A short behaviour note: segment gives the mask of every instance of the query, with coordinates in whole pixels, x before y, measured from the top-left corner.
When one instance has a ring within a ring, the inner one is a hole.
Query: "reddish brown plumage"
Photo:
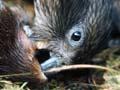
[[[34,80],[36,80],[40,82],[46,81],[46,78],[42,72],[39,64],[37,60],[34,56],[34,54],[37,48],[36,47],[33,43],[33,42],[29,40],[25,33],[24,33],[22,25],[19,21],[16,15],[8,8],[3,6],[3,5],[0,0],[0,74],[12,74],[27,73],[31,73],[33,74],[29,76],[25,76],[21,77],[20,75],[20,78],[26,78],[23,80],[29,79],[29,80],[34,78]]]

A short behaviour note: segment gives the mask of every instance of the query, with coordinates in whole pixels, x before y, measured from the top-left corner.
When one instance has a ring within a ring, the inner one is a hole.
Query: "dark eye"
[[[81,32],[79,31],[77,31],[73,33],[71,39],[75,41],[79,41],[81,38]]]

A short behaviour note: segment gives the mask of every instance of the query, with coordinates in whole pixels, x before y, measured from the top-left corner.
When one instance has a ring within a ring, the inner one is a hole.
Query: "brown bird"
[[[29,37],[31,38],[38,42],[46,42],[46,47],[42,48],[49,52],[50,56],[50,58],[42,63],[41,65],[43,70],[46,70],[51,68],[60,66],[64,64],[79,64],[77,63],[86,64],[91,64],[92,62],[91,58],[97,53],[104,49],[106,47],[111,31],[111,22],[112,22],[111,18],[112,4],[112,0],[36,0],[34,1],[35,7],[35,14],[36,14],[35,18],[35,22],[33,28],[33,34]]]
[[[26,35],[23,30],[23,27],[16,15],[10,9],[4,5],[2,0],[0,0],[0,75],[13,74],[30,73],[32,74],[29,76],[21,76],[18,78],[22,78],[24,80],[30,80],[42,82],[46,81],[46,78],[41,70],[40,66],[37,59],[34,56],[35,52],[37,48],[36,47],[33,43],[34,42],[30,41]],[[14,77],[13,78],[14,80]]]

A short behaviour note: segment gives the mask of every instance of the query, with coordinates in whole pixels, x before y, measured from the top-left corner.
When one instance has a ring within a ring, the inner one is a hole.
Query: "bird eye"
[[[67,32],[66,33],[66,40],[67,40],[69,45],[74,48],[80,47],[81,45],[81,48],[85,40],[86,34],[84,31],[85,29],[83,25],[81,24],[79,25],[77,25],[73,27]]]
[[[75,41],[79,41],[81,38],[81,32],[79,31],[77,31],[73,33],[71,37],[71,39]]]

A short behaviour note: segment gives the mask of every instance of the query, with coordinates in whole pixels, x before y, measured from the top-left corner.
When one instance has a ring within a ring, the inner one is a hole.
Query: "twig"
[[[49,75],[54,74],[55,74],[59,73],[63,71],[73,70],[86,69],[97,69],[111,72],[117,72],[113,69],[111,69],[106,67],[95,65],[84,64],[81,64],[77,65],[68,65],[60,67],[56,67],[43,72],[48,75],[51,74]]]
[[[63,71],[70,71],[71,69],[71,71],[75,70],[86,69],[97,69],[111,72],[117,72],[113,69],[111,69],[106,67],[95,65],[83,64],[80,64],[76,65],[67,65],[59,67],[57,67],[50,69],[46,71],[42,71],[46,74],[45,75],[49,76],[50,75],[54,75]],[[33,74],[31,73],[20,73],[18,74],[14,74],[4,75],[0,75],[0,78],[6,77],[10,77],[21,76],[28,76]]]
[[[33,74],[30,73],[21,73],[17,74],[12,74],[4,75],[0,75],[0,78],[9,77],[22,76],[28,76]]]

